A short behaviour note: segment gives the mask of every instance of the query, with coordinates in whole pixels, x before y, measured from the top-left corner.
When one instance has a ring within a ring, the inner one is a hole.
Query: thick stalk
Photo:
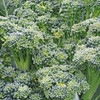
[[[91,100],[93,96],[96,91],[96,90],[98,87],[100,83],[100,77],[99,79],[100,73],[97,68],[94,68],[87,66],[87,80],[90,85],[90,89],[82,96],[82,100]]]
[[[90,70],[89,66],[87,66],[87,81],[90,85],[91,73],[91,68]]]
[[[30,62],[30,49],[28,49],[26,50],[26,54],[25,65],[26,65],[25,68],[27,70],[29,70]]]
[[[90,89],[82,96],[82,100],[91,100],[93,96],[96,91],[96,90],[98,87],[100,83],[100,79],[92,86],[90,86]]]
[[[99,100],[100,96],[99,94],[99,96],[94,100]]]
[[[21,50],[18,51],[18,56],[10,47],[10,50],[12,54],[15,61],[15,63],[17,67],[17,68],[21,69],[25,71],[28,71],[29,70],[30,62],[30,49],[26,49],[26,55],[25,59]]]
[[[30,66],[30,50],[29,49],[26,49],[26,57],[24,58],[24,56],[23,55],[22,52],[19,52],[20,55],[19,55],[20,56],[20,64],[19,67],[21,69],[25,71],[29,71],[29,66]],[[24,60],[25,59],[25,60]]]
[[[18,59],[22,62],[24,62],[24,59],[23,54],[21,50],[18,51],[19,57],[21,59]]]

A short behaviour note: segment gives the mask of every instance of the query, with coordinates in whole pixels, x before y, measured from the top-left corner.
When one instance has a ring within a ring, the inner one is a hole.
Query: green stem
[[[87,5],[86,0],[83,0],[85,5],[86,7]]]
[[[22,69],[23,69],[25,65],[24,66],[25,63],[23,55],[22,50],[20,50],[18,51],[19,57],[19,64],[20,62],[19,68]]]
[[[6,15],[4,13],[0,11],[0,13],[4,16]]]
[[[90,73],[90,69],[88,65],[87,67],[87,82],[90,83],[90,79],[91,77]]]
[[[10,48],[9,48],[15,61],[15,63],[17,67],[18,69],[19,67],[19,60],[17,54]]]
[[[29,71],[30,63],[30,49],[26,49],[26,56],[24,61],[23,55],[20,55],[20,58],[22,58],[22,60],[20,60],[20,69],[24,70],[25,71]],[[20,51],[20,53],[21,53],[21,52]]]
[[[89,19],[90,15],[91,10],[90,12],[90,6],[87,6],[87,8],[86,19]]]
[[[80,18],[82,14],[82,12],[83,11],[79,10],[79,13],[77,21],[78,19],[78,24],[80,22]]]
[[[70,51],[69,53],[69,57],[70,63],[72,60],[72,55]]]
[[[95,84],[99,79],[100,72],[99,72],[97,68],[93,69],[92,68],[91,75],[91,79],[90,77],[91,81],[90,85],[92,86],[96,85]]]
[[[0,50],[2,46],[2,42],[0,38]]]
[[[90,88],[82,97],[83,100],[91,100],[94,94],[100,83],[100,77],[99,79],[100,73],[97,68],[94,68],[87,66],[88,67],[87,70],[88,68],[87,73],[87,81],[89,82],[90,86]]]
[[[8,17],[8,12],[6,6],[5,1],[3,0],[3,3],[6,14],[6,17]]]
[[[59,48],[62,44],[63,38],[62,36],[59,40],[57,48],[58,46]]]
[[[100,7],[96,6],[94,8],[93,17],[98,17],[100,14]]]
[[[36,63],[35,65],[35,66],[38,71],[39,68]]]
[[[27,49],[26,52],[26,59],[25,60],[26,70],[29,70],[30,62],[30,49]]]
[[[10,50],[12,54],[16,64],[17,68],[21,69],[25,71],[28,71],[29,70],[30,62],[30,49],[27,49],[26,52],[26,56],[24,61],[24,57],[22,51],[20,49],[18,52],[19,55],[17,55],[10,47]]]
[[[100,96],[99,94],[98,98],[97,96],[95,100],[99,100]]]
[[[47,30],[43,22],[42,24],[43,29],[47,34]]]
[[[87,91],[82,97],[83,100],[91,100],[95,92],[98,87],[98,86],[100,83],[100,82],[96,82],[97,83],[93,86],[90,86],[90,90]]]
[[[21,50],[18,51],[19,57],[21,62],[24,62],[23,54]]]

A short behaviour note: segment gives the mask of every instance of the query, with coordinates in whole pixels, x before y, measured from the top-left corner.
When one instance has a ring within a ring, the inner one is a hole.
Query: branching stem
[[[4,9],[5,9],[6,16],[8,19],[8,11],[6,7],[5,1],[3,0]]]

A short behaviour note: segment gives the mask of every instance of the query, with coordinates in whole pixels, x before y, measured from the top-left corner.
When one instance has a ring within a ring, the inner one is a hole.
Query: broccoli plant
[[[76,34],[75,35],[76,40],[77,38],[77,43],[78,43],[76,47],[75,53],[73,59],[73,61],[76,65],[77,66],[83,71],[86,76],[87,80],[87,81],[90,85],[90,89],[84,94],[83,94],[82,98],[83,100],[88,99],[86,100],[91,100],[94,94],[100,83],[100,78],[99,80],[100,73],[99,69],[100,69],[100,42],[99,44],[100,40],[100,37],[99,32],[100,34],[99,24],[100,20],[96,18],[91,18],[93,19],[89,19],[85,21],[81,22],[78,24],[73,25],[72,29],[72,33]],[[79,40],[80,38],[80,42]]]
[[[100,10],[100,0],[1,0],[0,3],[0,100],[73,100],[78,94],[82,100],[91,100],[94,98],[95,92],[98,87],[100,83],[100,65],[100,22],[99,16]],[[100,98],[100,95],[97,95],[96,99]]]
[[[35,99],[37,98],[41,99],[39,100],[43,99],[44,95],[41,91],[41,89],[37,86],[40,84],[37,84],[36,77],[33,77],[33,74],[29,72],[28,73],[24,73],[17,70],[16,70],[14,74],[16,74],[16,76],[14,77],[11,76],[12,74],[11,70],[10,70],[11,74],[6,70],[5,70],[5,74],[4,72],[2,73],[7,75],[4,76],[7,77],[8,77],[8,81],[7,78],[5,81],[4,78],[1,78],[0,81],[0,99],[5,100],[14,100],[12,99],[19,100],[26,100],[24,99],[29,100],[35,100],[33,99],[37,100]],[[10,77],[14,78],[13,79],[13,81],[9,81],[9,76]],[[10,67],[7,69],[11,69],[11,67]],[[42,95],[39,95],[40,94]]]
[[[85,91],[89,89],[89,86],[84,75],[83,75],[81,71],[77,71],[79,70],[74,66],[70,65],[53,65],[52,67],[48,67],[44,68],[38,70],[36,74],[38,78],[38,80],[40,84],[40,86],[43,90],[45,95],[48,99],[50,98],[56,100],[56,99],[59,100],[63,99],[64,100],[72,100],[74,97],[76,93],[81,94],[82,92],[85,93]]]
[[[100,78],[99,80],[100,73],[99,69],[100,61],[100,54],[99,50],[100,52],[99,48],[96,49],[92,47],[91,48],[84,46],[86,45],[81,45],[80,48],[79,46],[77,51],[76,49],[76,53],[75,53],[73,61],[79,66],[83,68],[80,69],[85,70],[85,74],[87,78],[87,81],[90,85],[90,90],[85,93],[87,94],[84,94],[82,98],[85,100],[85,99],[90,100],[91,100],[92,97],[98,87],[100,83]]]
[[[14,81],[21,84],[26,85],[30,87],[33,87],[34,85],[34,78],[29,74],[31,73],[22,73],[18,74],[18,75],[15,79],[14,77]]]
[[[29,70],[30,65],[31,61],[30,57],[31,51],[31,49],[36,47],[37,49],[38,47],[38,45],[42,43],[43,39],[43,33],[39,31],[37,30],[39,30],[35,23],[33,22],[27,23],[28,20],[27,19],[25,20],[27,24],[25,27],[23,26],[25,23],[23,23],[24,24],[22,26],[22,22],[23,19],[19,21],[19,22],[18,24],[14,24],[17,22],[18,22],[18,20],[15,19],[17,18],[11,18],[10,20],[9,18],[7,22],[2,22],[1,29],[3,32],[3,38],[4,44],[2,44],[8,47],[9,47],[10,50],[16,63],[17,68],[25,70]],[[6,29],[3,28],[6,27]],[[15,23],[13,22],[15,21]],[[7,24],[7,28],[6,26]]]
[[[86,38],[87,34],[89,37],[89,35],[93,35],[94,33],[94,35],[98,34],[98,36],[100,31],[99,30],[99,22],[100,22],[99,18],[90,18],[92,19],[88,19],[77,24],[74,24],[72,27],[71,33],[73,36],[73,38],[74,36],[77,41],[80,39],[82,39]]]
[[[5,95],[4,100],[7,100],[8,97],[8,100],[17,99],[23,100],[27,98],[31,92],[31,88],[30,88],[26,85],[21,86],[23,85],[16,83],[10,83],[6,84],[3,90]]]
[[[66,0],[60,1],[62,0],[57,1],[53,0],[47,0],[43,1],[35,0],[30,1],[22,2],[22,3],[14,12],[15,15],[20,18],[26,18],[34,20],[37,24],[41,30],[48,34],[48,33],[54,35],[56,39],[53,39],[58,41],[55,41],[59,44],[58,42],[62,43],[62,38],[65,34],[66,39],[67,38],[71,36],[70,32],[73,25],[80,22],[80,21],[84,21],[86,19],[92,18],[95,14],[96,16],[94,17],[98,17],[99,9],[99,5],[98,7],[99,2],[98,0],[94,1],[95,0],[87,0],[89,1],[83,0]],[[66,26],[63,30],[62,27],[60,27],[65,25]],[[21,1],[17,0],[17,3],[20,4],[20,2]],[[95,13],[95,9],[97,10],[96,15]],[[16,4],[16,0],[12,2],[15,2]],[[13,3],[12,3],[13,5],[15,4]],[[64,30],[67,29],[67,31]],[[70,27],[67,27],[68,26]]]
[[[87,80],[87,81],[90,85],[90,89],[82,96],[83,100],[88,99],[86,100],[91,100],[94,94],[100,83],[100,77],[99,79],[100,74],[100,70],[99,72],[100,66],[99,67],[100,63],[100,42],[99,44],[100,40],[100,37],[98,36],[93,36],[89,37],[85,43],[81,45],[77,46],[75,56],[74,54],[74,58],[73,60],[76,64],[78,66],[82,69],[80,70],[86,71],[83,73],[85,73]]]
[[[53,36],[49,35],[50,34],[45,34],[45,32],[42,32],[36,24],[36,23],[31,21],[33,20],[31,19],[24,18],[20,19],[18,17],[14,16],[10,16],[7,21],[2,21],[1,25],[2,37],[3,35],[2,39],[4,43],[3,44],[4,46],[9,47],[9,49],[12,54],[16,64],[16,67],[25,71],[28,71],[33,63],[35,67],[35,68],[39,69],[39,66],[42,66],[40,67],[51,65],[52,61],[52,57],[54,60],[55,64],[64,63],[65,63],[68,57],[68,56],[63,49],[60,48],[59,45],[55,44],[53,40]],[[63,30],[64,28],[64,26],[60,26],[62,27]],[[58,32],[56,35],[57,36]]]

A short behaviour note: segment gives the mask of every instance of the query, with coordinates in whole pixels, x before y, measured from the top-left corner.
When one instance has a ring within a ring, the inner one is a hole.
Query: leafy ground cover
[[[100,90],[99,92],[100,84],[100,0],[1,0],[0,3],[0,100],[74,100],[77,95],[80,100],[100,100]]]

